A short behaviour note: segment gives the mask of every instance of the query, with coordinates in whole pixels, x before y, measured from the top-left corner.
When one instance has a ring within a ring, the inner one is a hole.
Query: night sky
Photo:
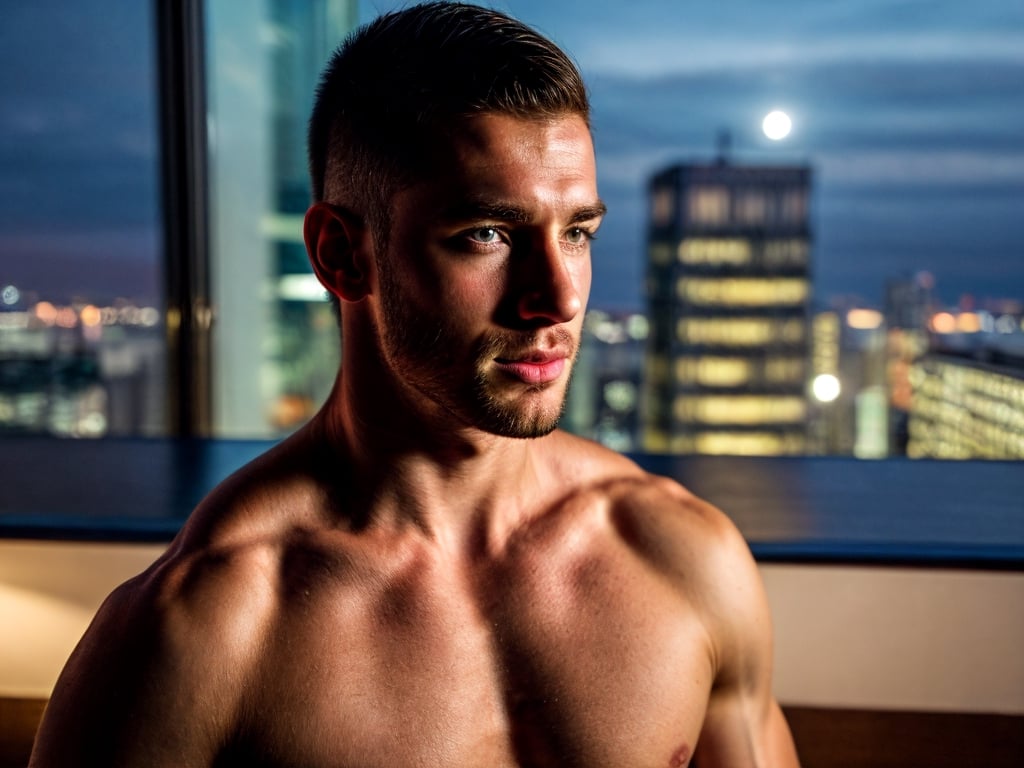
[[[815,293],[819,304],[839,294],[879,304],[885,279],[931,270],[941,298],[952,303],[962,294],[1024,299],[1024,3],[1014,0],[901,2],[793,0],[702,3],[691,0],[632,0],[607,6],[587,0],[520,0],[495,4],[537,27],[568,50],[581,66],[592,92],[600,193],[611,209],[594,249],[595,275],[591,306],[642,309],[646,178],[667,163],[712,159],[719,130],[731,131],[734,162],[809,163],[814,170]],[[0,283],[105,298],[124,293],[151,299],[160,292],[156,266],[159,252],[155,98],[146,2],[103,2],[97,15],[87,2],[39,1],[6,5],[0,38]],[[787,110],[795,120],[792,136],[775,144],[759,135],[760,118],[773,107]],[[363,19],[400,4],[363,1]]]

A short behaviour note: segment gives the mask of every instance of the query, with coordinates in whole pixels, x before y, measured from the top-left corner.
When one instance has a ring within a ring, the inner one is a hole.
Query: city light
[[[962,333],[978,333],[981,329],[981,320],[978,314],[974,312],[963,312],[958,316],[956,326],[958,331]]]
[[[862,308],[856,308],[850,310],[847,314],[847,323],[850,328],[861,330],[873,330],[879,328],[882,324],[884,319],[881,313],[877,310]]]
[[[47,301],[41,301],[36,305],[35,310],[36,316],[43,325],[47,326],[51,326],[55,324],[58,312],[55,306],[51,303]]]
[[[287,274],[278,279],[278,296],[283,300],[305,302],[323,302],[327,300],[327,294],[326,290],[313,273],[307,274]]]
[[[820,374],[813,379],[812,384],[812,393],[819,402],[826,403],[835,401],[838,397],[841,391],[841,385],[839,379],[835,376],[831,374]]]
[[[94,327],[100,325],[102,320],[102,314],[100,309],[93,305],[87,305],[80,311],[80,318],[83,325],[87,327]]]
[[[942,334],[949,334],[955,332],[956,328],[956,319],[950,312],[938,312],[932,318],[930,324],[932,330],[937,333]]]

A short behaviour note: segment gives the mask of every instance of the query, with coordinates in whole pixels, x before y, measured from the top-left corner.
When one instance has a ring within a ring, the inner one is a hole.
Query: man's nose
[[[529,252],[522,261],[518,284],[517,308],[520,319],[532,321],[545,321],[553,324],[571,321],[583,308],[582,286],[583,272],[587,267],[589,255],[564,252],[562,245],[555,237],[531,244]]]

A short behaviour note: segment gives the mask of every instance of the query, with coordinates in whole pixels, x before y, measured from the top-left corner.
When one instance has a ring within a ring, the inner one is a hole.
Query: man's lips
[[[534,353],[514,358],[496,358],[495,362],[500,369],[509,375],[528,384],[544,384],[556,380],[562,373],[565,367],[567,356],[560,352],[546,352],[542,353]]]

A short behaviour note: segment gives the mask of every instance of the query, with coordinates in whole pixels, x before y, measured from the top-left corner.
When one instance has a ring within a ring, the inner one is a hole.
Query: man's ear
[[[361,218],[342,207],[323,202],[317,202],[307,210],[304,221],[304,239],[313,270],[321,283],[326,289],[343,301],[354,302],[361,300],[370,292],[369,268],[371,256],[366,251],[368,234]]]

